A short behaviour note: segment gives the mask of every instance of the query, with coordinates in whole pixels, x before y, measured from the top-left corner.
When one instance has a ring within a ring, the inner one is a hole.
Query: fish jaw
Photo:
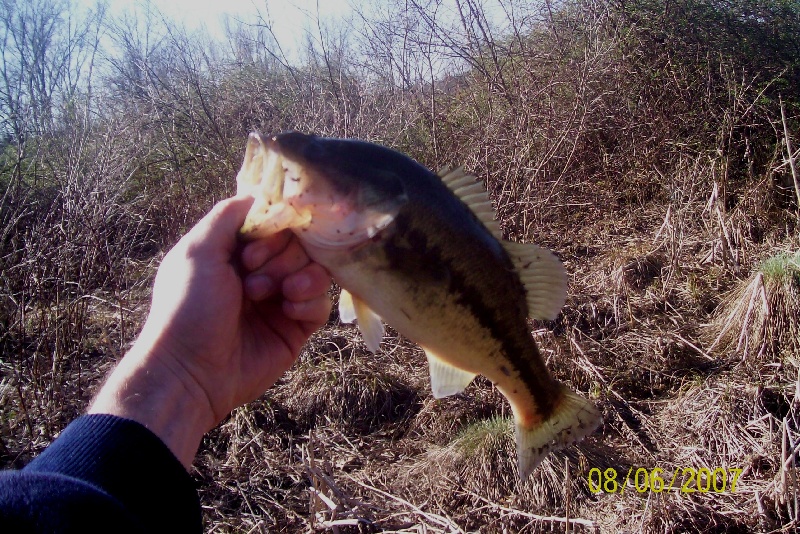
[[[259,134],[254,132],[248,138],[243,164],[237,176],[237,194],[253,196],[254,200],[239,234],[247,240],[263,238],[288,228],[304,228],[309,224],[310,214],[305,211],[299,211],[293,206],[285,201],[284,188],[286,177],[283,159],[280,153],[272,148]]]
[[[324,156],[332,150],[326,140],[291,131],[264,139],[257,133],[250,134],[242,167],[237,176],[237,193],[253,196],[255,200],[239,233],[244,239],[257,239],[291,228],[309,248],[330,249],[346,249],[355,247],[371,239],[391,223],[405,199],[401,198],[385,198],[369,189],[369,183],[344,180],[337,167]],[[364,198],[369,198],[369,205],[364,205]]]

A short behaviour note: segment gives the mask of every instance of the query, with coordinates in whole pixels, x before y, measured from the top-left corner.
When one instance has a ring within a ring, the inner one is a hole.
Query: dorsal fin
[[[496,239],[502,240],[502,233],[489,197],[485,187],[473,176],[465,174],[461,167],[451,170],[447,166],[439,170],[439,176],[447,187],[464,202]]]
[[[532,244],[518,243],[502,241],[503,245],[508,253],[525,287],[526,291],[529,317],[536,319],[554,320],[565,303],[567,291],[567,273],[561,261],[550,251]]]
[[[352,294],[342,287],[340,294],[338,308],[340,319],[342,323],[350,324],[354,322],[357,318]]]
[[[501,243],[508,253],[526,289],[528,314],[531,318],[538,319],[554,320],[565,303],[567,288],[567,274],[561,262],[552,252],[532,244],[515,243],[504,240],[487,192],[483,185],[473,176],[465,174],[461,167],[452,170],[445,166],[439,171],[439,175],[447,187],[466,204],[479,219]]]

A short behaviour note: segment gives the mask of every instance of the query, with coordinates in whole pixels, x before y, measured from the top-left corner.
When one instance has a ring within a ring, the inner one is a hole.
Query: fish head
[[[257,133],[250,134],[242,167],[237,176],[237,193],[252,195],[255,199],[240,232],[245,239],[256,239],[290,228],[308,245],[323,248],[351,248],[369,240],[390,224],[408,199],[401,179],[388,160],[373,152],[376,145],[350,140],[328,139],[295,132],[288,132],[264,138]],[[394,151],[378,147],[393,155]]]

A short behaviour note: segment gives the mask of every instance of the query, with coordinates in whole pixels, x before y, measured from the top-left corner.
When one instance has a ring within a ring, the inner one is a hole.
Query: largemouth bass
[[[459,169],[436,174],[400,152],[363,141],[325,138],[291,132],[266,138],[251,133],[237,181],[239,193],[256,197],[240,233],[247,239],[256,239],[289,228],[296,234],[310,257],[328,269],[342,289],[338,311],[343,322],[356,322],[370,351],[377,352],[383,335],[383,321],[424,348],[428,361],[433,395],[438,398],[461,392],[478,373],[490,379],[509,401],[515,417],[519,475],[524,480],[550,451],[574,443],[593,432],[602,419],[595,406],[554,379],[549,373],[529,329],[526,318],[554,319],[565,302],[567,278],[562,264],[551,252],[533,245],[503,241],[486,189]]]

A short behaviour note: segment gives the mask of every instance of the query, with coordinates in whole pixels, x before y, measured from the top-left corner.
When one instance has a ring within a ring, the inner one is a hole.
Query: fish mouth
[[[237,194],[254,196],[254,201],[240,231],[240,236],[247,241],[262,238],[287,229],[294,231],[304,243],[312,247],[326,249],[347,249],[357,247],[373,238],[390,224],[407,197],[383,197],[376,195],[367,183],[352,176],[339,162],[338,145],[316,137],[296,132],[281,133],[265,139],[255,131],[249,136],[242,166],[237,176]]]
[[[266,142],[258,132],[253,132],[248,137],[243,164],[236,178],[237,184],[237,193],[246,194],[258,189],[261,194],[276,202],[282,200],[282,184],[283,180],[282,163],[282,157],[279,151],[274,149],[276,137],[267,138]]]
[[[283,155],[278,135],[265,139],[255,131],[249,135],[242,167],[236,177],[237,187],[237,195],[248,195],[254,197],[254,202],[240,231],[240,236],[247,240],[252,240],[268,236],[286,229],[303,229],[311,223],[311,214],[309,210],[298,209],[287,200],[290,196],[292,185],[301,182],[301,167]]]

